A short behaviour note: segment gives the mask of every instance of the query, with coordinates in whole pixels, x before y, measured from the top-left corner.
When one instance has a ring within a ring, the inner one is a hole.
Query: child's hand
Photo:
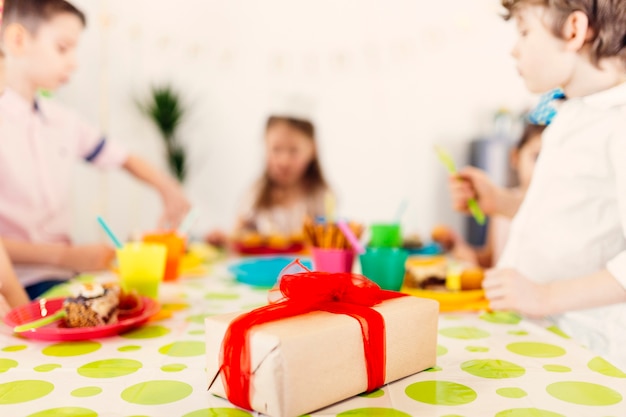
[[[477,168],[471,167],[466,167],[457,174],[449,177],[449,187],[452,199],[454,209],[461,212],[468,213],[468,199],[475,198],[483,211],[488,215],[496,213],[498,187],[491,181],[485,172]]]
[[[4,317],[7,313],[11,311],[11,309],[8,303],[5,298],[1,293],[0,296],[0,317]]]
[[[115,252],[110,246],[103,244],[94,244],[92,245],[69,246],[65,249],[62,255],[59,263],[61,267],[79,272],[95,271],[108,269],[115,257]]]
[[[548,286],[536,283],[521,275],[518,271],[511,269],[495,269],[487,271],[483,286],[486,296],[490,303],[490,308],[494,310],[502,310],[515,311],[530,317],[543,317],[549,314],[548,309],[550,305],[549,302]]]
[[[163,230],[174,229],[178,227],[190,209],[191,205],[180,186],[176,183],[173,182],[162,191],[163,209],[163,213],[159,221],[158,227]]]

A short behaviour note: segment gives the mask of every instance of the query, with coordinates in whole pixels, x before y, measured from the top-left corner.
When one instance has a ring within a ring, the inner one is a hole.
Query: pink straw
[[[350,243],[354,250],[359,254],[363,254],[366,252],[365,249],[358,239],[349,227],[344,221],[337,221],[337,225],[347,239]]]

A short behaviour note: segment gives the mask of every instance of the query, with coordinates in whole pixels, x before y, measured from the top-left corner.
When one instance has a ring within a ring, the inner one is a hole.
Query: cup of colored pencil
[[[351,272],[353,266],[355,255],[355,249],[336,222],[314,221],[310,218],[306,218],[304,225],[304,235],[306,240],[312,247],[311,251],[313,258],[314,268],[317,271],[332,272]],[[361,224],[354,222],[346,222],[346,224],[354,236],[358,239],[362,234],[364,229]]]

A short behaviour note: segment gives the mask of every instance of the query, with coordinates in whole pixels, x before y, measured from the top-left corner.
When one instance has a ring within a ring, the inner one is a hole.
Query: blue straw
[[[123,246],[115,235],[108,226],[102,217],[98,216],[97,219],[98,222],[101,226],[105,232],[114,244],[116,248],[120,249],[124,247]]]
[[[182,235],[186,235],[195,221],[197,217],[198,211],[194,208],[187,213],[187,214],[181,223],[178,229],[178,233]]]

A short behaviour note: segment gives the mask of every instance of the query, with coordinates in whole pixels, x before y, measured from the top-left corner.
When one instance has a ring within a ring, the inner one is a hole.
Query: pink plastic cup
[[[350,249],[325,249],[313,247],[312,250],[313,260],[315,271],[332,272],[330,273],[341,272],[352,272],[352,269],[355,257],[354,251]]]

